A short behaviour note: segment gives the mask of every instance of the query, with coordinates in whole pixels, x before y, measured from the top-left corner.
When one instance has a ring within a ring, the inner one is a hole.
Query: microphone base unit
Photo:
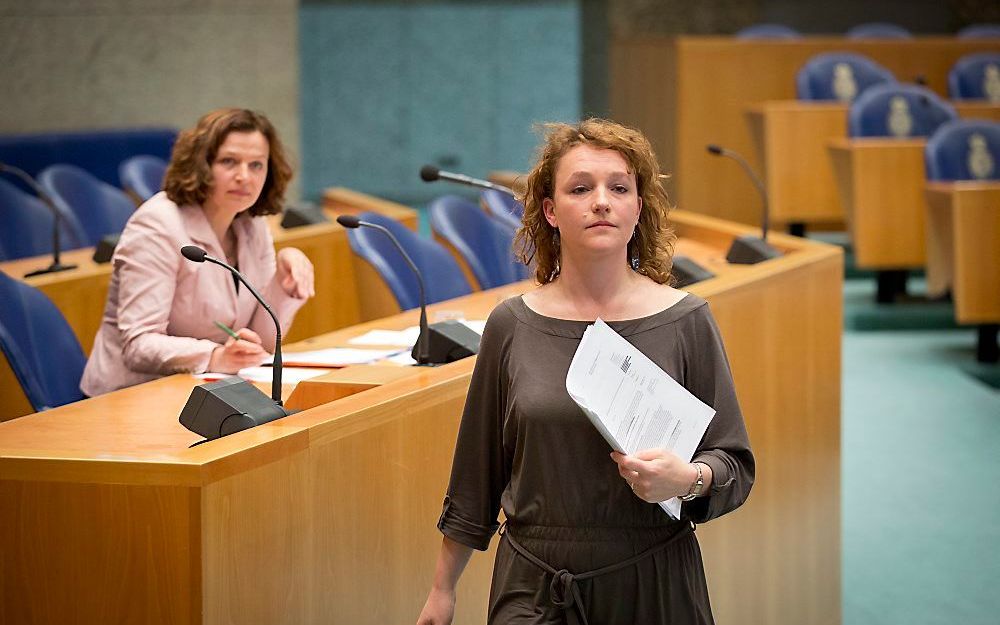
[[[429,358],[427,362],[422,364],[431,366],[453,362],[478,353],[481,336],[467,326],[455,320],[447,320],[428,325],[427,341]],[[412,358],[418,361],[416,345],[411,353]]]
[[[121,233],[106,235],[102,237],[95,249],[92,259],[95,263],[101,264],[109,262],[112,259],[114,251],[120,239]]]
[[[774,258],[781,257],[781,253],[761,238],[749,235],[745,235],[734,239],[726,255],[726,259],[729,263],[736,264],[754,264]]]
[[[179,421],[185,428],[210,440],[218,438],[282,418],[295,412],[286,409],[250,383],[237,377],[229,377],[222,380],[201,385],[195,387],[180,414]]]
[[[311,203],[302,203],[287,206],[280,225],[284,229],[289,229],[304,226],[330,222],[321,208],[315,204]]]
[[[715,277],[715,274],[701,266],[686,256],[674,256],[671,274],[675,280],[675,287],[682,288],[695,283]]]
[[[37,270],[24,274],[24,277],[27,278],[70,270],[75,269],[78,265],[65,265],[61,263],[54,263],[46,268]]]

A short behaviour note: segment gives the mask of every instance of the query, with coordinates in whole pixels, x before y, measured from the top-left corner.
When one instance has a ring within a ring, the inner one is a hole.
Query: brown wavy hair
[[[517,232],[515,245],[520,260],[526,264],[535,263],[535,279],[543,285],[558,277],[560,250],[558,231],[547,222],[542,208],[543,200],[554,197],[556,168],[561,157],[577,145],[585,144],[600,149],[611,149],[620,153],[636,177],[638,194],[642,201],[637,230],[628,245],[627,262],[636,262],[635,270],[661,284],[667,283],[671,276],[673,249],[677,237],[668,221],[669,201],[662,185],[659,164],[649,142],[639,131],[605,119],[591,118],[574,125],[559,123],[544,124],[545,139],[539,150],[538,161],[527,177],[525,193],[521,199],[525,209],[521,227]]]
[[[169,199],[179,205],[201,205],[208,197],[214,183],[211,167],[219,148],[231,132],[261,132],[268,141],[269,149],[267,176],[259,197],[246,213],[252,216],[276,214],[282,211],[284,193],[293,174],[280,140],[273,125],[263,114],[246,109],[225,108],[212,111],[200,118],[195,127],[181,132],[173,148],[171,160],[165,174],[164,189]]]

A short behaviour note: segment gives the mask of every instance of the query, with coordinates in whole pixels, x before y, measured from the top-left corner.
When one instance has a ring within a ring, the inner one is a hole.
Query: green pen
[[[214,323],[218,328],[222,330],[227,334],[237,340],[242,340],[241,338],[235,331],[225,324],[219,321],[214,321]]]

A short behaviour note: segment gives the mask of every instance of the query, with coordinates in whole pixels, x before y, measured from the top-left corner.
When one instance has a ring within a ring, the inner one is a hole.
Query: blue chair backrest
[[[895,78],[890,71],[868,58],[858,54],[842,52],[831,52],[817,55],[808,60],[798,72],[796,76],[797,97],[802,100],[835,100],[850,102],[867,88],[877,84],[895,82]]]
[[[481,192],[481,200],[484,206],[493,217],[513,228],[515,231],[521,227],[524,210],[524,206],[518,201],[509,195],[505,193],[492,189],[486,189]]]
[[[78,166],[110,185],[120,187],[119,164],[127,158],[139,154],[147,154],[169,160],[178,130],[171,128],[139,128],[135,129],[107,130],[76,132],[52,132],[12,135],[0,135],[0,161],[17,166],[36,177],[45,168],[54,164],[69,164]]]
[[[962,39],[1000,38],[1000,24],[994,23],[981,23],[979,24],[972,24],[962,28],[956,34],[956,38]]]
[[[0,272],[0,331],[0,346],[25,394],[36,411],[47,409],[82,399],[83,395],[78,387],[86,361],[83,351],[73,332],[58,309],[43,293]]]
[[[960,180],[1000,180],[1000,123],[981,120],[964,120],[960,119],[945,123],[930,137],[925,148],[927,179],[943,181]]]
[[[423,276],[426,300],[429,304],[469,294],[472,290],[457,262],[446,249],[435,241],[420,236],[393,219],[374,213],[366,212],[359,215],[359,219],[386,227],[397,238]],[[349,242],[353,251],[373,266],[387,284],[398,302],[401,311],[419,307],[419,286],[416,276],[386,235],[371,228],[348,229]]]
[[[851,137],[928,137],[943,123],[958,118],[955,109],[933,92],[921,86],[897,83],[876,85],[866,90],[850,106],[848,118],[848,132]]]
[[[119,177],[122,184],[122,188],[133,193],[142,201],[146,201],[163,189],[164,176],[168,165],[167,161],[154,156],[146,155],[138,155],[127,159],[120,164],[119,171]]]
[[[798,31],[792,28],[781,24],[767,23],[760,23],[742,29],[736,32],[734,36],[739,39],[753,40],[760,39],[797,39],[802,36]]]
[[[53,215],[49,209],[38,197],[26,193],[5,179],[0,177],[0,260],[8,260],[52,253],[52,237]],[[74,216],[61,211],[60,246],[62,250],[73,249],[86,246],[84,232]]]
[[[96,245],[105,235],[120,233],[136,208],[134,202],[121,190],[99,180],[80,168],[72,165],[52,165],[39,174],[38,181],[53,198],[54,202],[62,208],[76,215],[87,237],[86,245]]]
[[[994,103],[1000,103],[1000,52],[988,52],[969,55],[960,58],[950,69],[948,77],[949,96],[953,99],[960,100],[987,100]]]
[[[455,195],[447,195],[434,199],[427,207],[432,230],[455,248],[466,262],[481,288],[486,289],[512,283],[525,278],[527,273],[517,267],[525,268],[523,264],[516,261],[513,251],[514,230],[486,213],[474,202]]]
[[[912,38],[912,34],[906,29],[896,24],[883,22],[871,22],[853,26],[845,32],[845,37],[849,39],[908,39]]]

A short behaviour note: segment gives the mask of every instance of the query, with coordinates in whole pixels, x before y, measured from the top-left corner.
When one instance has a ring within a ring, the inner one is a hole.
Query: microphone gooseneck
[[[429,334],[427,322],[425,288],[421,273],[411,258],[393,234],[384,226],[364,221],[353,215],[341,215],[336,218],[338,223],[347,228],[354,229],[360,227],[366,227],[374,229],[386,235],[394,245],[415,275],[418,281],[420,309],[419,332],[416,347],[416,362],[421,365],[425,365],[430,362],[429,343]]]
[[[490,189],[495,190],[516,198],[514,191],[508,187],[483,180],[460,174],[444,171],[432,165],[424,165],[420,171],[420,176],[423,181],[428,182],[433,182],[439,180],[444,180],[455,183],[485,189]]]
[[[61,260],[61,213],[45,190],[25,171],[17,167],[0,162],[0,172],[10,173],[19,179],[32,189],[53,215],[52,245],[53,249],[53,259],[49,267],[27,273],[24,277],[29,277],[73,269],[77,265],[62,265]]]
[[[280,324],[274,312],[258,291],[251,285],[239,271],[225,262],[206,253],[204,249],[194,245],[188,245],[181,248],[182,255],[187,259],[193,262],[210,262],[225,268],[235,276],[251,293],[271,317],[275,325],[276,333],[275,349],[273,359],[272,398],[278,406],[282,406],[281,393],[282,361],[281,352],[281,344],[282,340]]]
[[[748,177],[758,190],[762,200],[762,211],[761,220],[762,240],[766,241],[769,228],[769,207],[766,189],[763,182],[750,166],[743,156],[732,150],[713,144],[708,144],[705,149],[711,154],[719,156],[724,156],[734,160],[740,164]]]

